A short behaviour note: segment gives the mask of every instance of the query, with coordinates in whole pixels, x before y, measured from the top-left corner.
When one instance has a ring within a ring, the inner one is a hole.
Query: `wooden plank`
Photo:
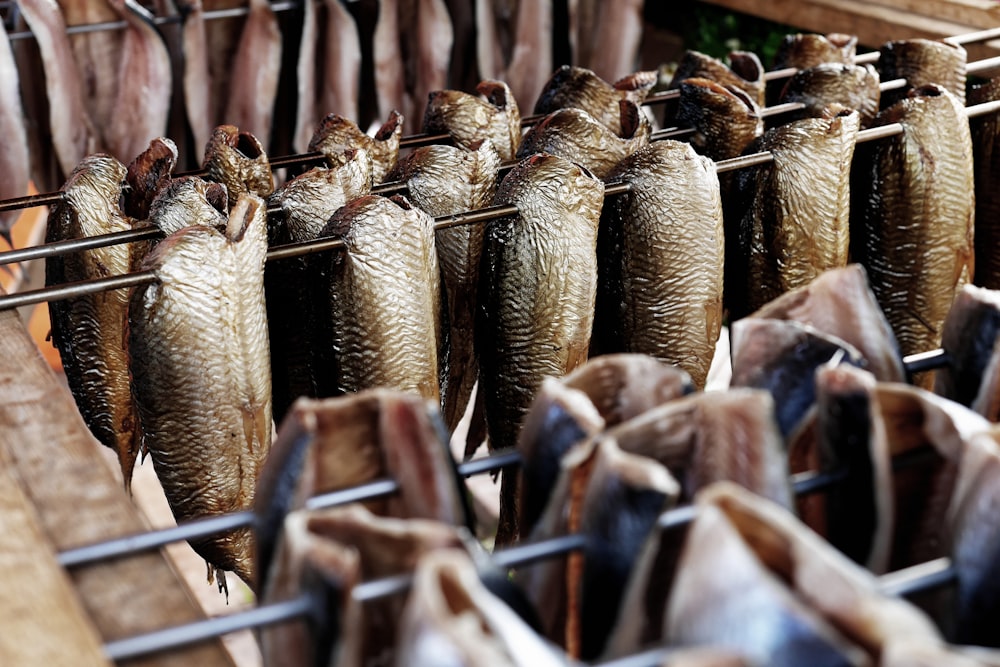
[[[994,0],[875,0],[874,4],[891,7],[924,16],[964,25],[973,26],[980,29],[987,29],[1000,26],[1000,5]]]
[[[0,611],[0,665],[45,665],[49,666],[108,665],[101,640],[65,572],[57,563],[53,549],[42,532],[33,509],[8,470],[0,468],[0,534],[4,535],[0,547],[0,586],[2,605]]]
[[[147,528],[121,484],[94,452],[97,445],[82,421],[71,395],[42,359],[15,312],[0,312],[0,464],[10,470],[35,509],[42,531],[57,551],[92,543],[111,537],[139,532]],[[105,642],[203,618],[201,610],[189,597],[163,554],[157,552],[76,568],[69,573],[82,603]],[[231,660],[219,641],[127,663],[131,665],[232,666]]]
[[[973,26],[915,14],[871,2],[855,0],[701,0],[711,4],[814,32],[840,32],[857,35],[859,43],[870,48],[877,48],[889,40],[919,38],[937,39],[980,30],[982,26]],[[1000,46],[997,41],[965,45],[971,61],[998,55]]]

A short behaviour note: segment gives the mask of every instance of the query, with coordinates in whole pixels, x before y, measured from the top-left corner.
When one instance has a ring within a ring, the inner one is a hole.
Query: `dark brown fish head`
[[[192,225],[203,225],[222,230],[228,223],[228,193],[223,184],[204,180],[198,177],[181,177],[172,180],[156,195],[149,207],[149,221],[168,235],[184,227]]]
[[[856,52],[857,36],[840,33],[832,33],[827,35],[798,33],[793,35],[786,35],[779,46],[774,59],[774,69],[790,68],[805,69],[825,63],[835,63],[852,64]]]
[[[627,138],[620,137],[584,110],[577,108],[565,108],[548,115],[525,134],[518,150],[518,157],[522,159],[535,153],[548,153],[565,157],[587,168],[598,178],[604,178],[621,159],[648,144],[651,132],[649,124],[641,110],[632,102],[622,101],[622,117],[628,124],[632,135]]]
[[[725,86],[706,78],[689,78],[680,83],[680,94],[677,121],[695,128],[695,132],[689,141],[700,153],[717,161],[739,156],[752,141],[763,133],[763,122],[758,104],[742,90],[731,86]]]
[[[274,183],[267,155],[261,142],[252,134],[231,125],[223,125],[215,128],[206,148],[203,164],[208,173],[208,179],[225,184],[230,202],[235,202],[240,194],[249,192],[265,198],[274,191]]]
[[[491,104],[499,110],[515,114],[519,117],[518,105],[509,87],[505,82],[496,80],[484,80],[479,83],[476,88],[477,92]]]
[[[868,126],[878,113],[881,96],[879,73],[870,65],[858,65],[835,63],[825,63],[801,70],[786,83],[780,98],[782,102],[799,102],[807,105],[801,116],[821,116],[824,109],[834,104],[839,104],[859,111],[863,128]]]
[[[627,98],[640,105],[649,93],[657,83],[659,79],[659,73],[655,70],[647,70],[632,73],[627,75],[616,81],[612,85],[616,90],[624,92]]]
[[[124,200],[124,210],[127,215],[137,219],[148,218],[151,202],[168,183],[178,160],[178,151],[175,143],[168,138],[159,137],[152,140],[146,150],[138,155],[128,166],[127,181],[129,187]]]
[[[702,78],[711,80],[723,85],[743,90],[758,106],[763,106],[765,89],[763,77],[764,70],[757,55],[749,52],[734,52],[730,54],[731,67],[717,59],[702,53],[688,50],[682,58],[671,81],[670,88],[678,88],[685,80],[693,78]]]
[[[621,134],[618,103],[620,99],[632,97],[636,92],[616,88],[587,68],[562,66],[553,76],[545,86],[535,106],[534,114],[545,114],[568,108],[582,109],[617,134]],[[628,87],[628,83],[622,85]]]

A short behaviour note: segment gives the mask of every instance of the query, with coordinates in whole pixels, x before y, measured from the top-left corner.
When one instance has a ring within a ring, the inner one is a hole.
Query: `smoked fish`
[[[223,185],[196,177],[180,177],[167,184],[150,204],[148,218],[149,222],[168,235],[189,226],[200,225],[223,231],[228,223],[228,203],[226,191]]]
[[[788,118],[822,117],[838,105],[858,112],[861,128],[869,126],[878,113],[881,96],[879,73],[872,65],[857,65],[833,63],[827,63],[800,70],[788,80],[781,93],[780,103],[800,103],[806,105],[803,110],[790,114]]]
[[[244,131],[233,125],[222,125],[215,128],[205,149],[203,165],[207,172],[206,179],[224,184],[227,188],[229,204],[234,205],[241,194],[250,193],[260,197],[266,197],[274,191],[274,182],[267,154],[263,145],[254,134]]]
[[[163,136],[150,141],[147,149],[140,153],[128,164],[126,179],[128,186],[124,193],[122,208],[127,215],[142,220],[148,217],[151,203],[156,197],[169,183],[178,159],[178,149],[173,141]]]
[[[282,35],[275,15],[268,0],[249,0],[249,12],[246,17],[236,51],[229,64],[231,71],[223,118],[219,122],[237,126],[254,135],[265,148],[269,146],[281,64]],[[262,197],[270,192],[259,192]]]
[[[484,231],[483,225],[473,224],[435,230],[435,243],[440,269],[447,322],[445,336],[447,341],[446,354],[440,359],[441,375],[442,410],[446,426],[453,431],[464,414],[478,376],[478,365],[474,350],[474,335],[476,304]],[[435,218],[488,207],[495,196],[501,159],[488,140],[474,151],[443,145],[436,145],[417,148],[401,161],[389,178],[406,184],[411,202],[429,215]]]
[[[598,243],[599,280],[591,351],[598,353],[626,352],[649,355],[687,371],[698,390],[704,386],[722,324],[722,301],[724,248],[722,207],[718,178],[712,160],[698,155],[689,144],[666,140],[655,142],[623,159],[606,177],[607,182],[624,182],[632,186],[628,192],[607,201],[602,211]]]
[[[883,96],[883,106],[888,107],[905,98],[910,90],[932,85],[940,86],[949,92],[964,106],[965,101],[967,52],[961,45],[944,40],[911,39],[886,42],[880,49],[879,68],[883,80],[906,79],[908,87],[887,91]]]
[[[0,149],[0,171],[4,176],[0,183],[0,198],[5,199],[23,196],[27,194],[31,171],[28,138],[21,98],[18,68],[5,27],[0,24],[0,136],[4,137],[3,145]],[[21,214],[20,210],[0,212],[0,235],[10,243],[11,239],[10,230]]]
[[[53,342],[59,351],[67,381],[85,422],[98,441],[116,452],[125,485],[129,489],[135,460],[140,451],[141,433],[129,383],[129,348],[125,330],[129,299],[126,290],[112,290],[50,303]],[[63,187],[61,201],[53,207],[46,235],[46,243],[135,229],[137,222],[122,213],[119,205],[126,176],[126,167],[111,155],[95,154],[82,160]],[[83,280],[124,274],[137,269],[147,247],[145,243],[115,245],[49,258],[46,262],[46,286],[61,285]]]
[[[975,270],[972,281],[977,285],[991,289],[1000,289],[1000,253],[996,252],[1000,244],[1000,191],[994,186],[1000,176],[1000,115],[994,113],[969,119],[972,141],[975,173],[976,203],[974,241],[975,249]],[[968,104],[973,105],[1000,99],[1000,78],[994,78],[984,83],[971,87],[968,92]]]
[[[971,408],[993,422],[1000,421],[1000,347],[997,342],[1000,331],[1000,292],[965,284],[960,291],[943,324],[942,348],[949,357],[949,363],[935,374],[935,392]]]
[[[226,25],[239,19],[229,19],[206,22],[204,18],[204,3],[200,0],[174,0],[183,17],[181,40],[184,57],[183,80],[184,101],[187,119],[193,136],[195,155],[201,153],[207,145],[220,116],[219,107],[226,96],[212,87],[213,81],[210,55],[212,43],[218,48],[218,41],[211,41],[210,32],[224,29]]]
[[[143,262],[143,268],[154,271],[158,282],[135,289],[129,311],[129,346],[134,390],[144,442],[175,518],[180,521],[252,508],[257,478],[270,449],[272,433],[271,396],[266,314],[264,304],[263,270],[267,247],[264,200],[244,193],[232,208],[225,233],[203,226],[185,227],[158,244]],[[226,590],[224,571],[233,571],[243,580],[254,586],[252,529],[244,528],[227,533],[191,541],[193,548],[208,562],[210,577],[218,575],[220,590]]]
[[[786,35],[779,45],[774,58],[773,69],[793,68],[802,69],[812,68],[824,63],[839,63],[847,65],[853,65],[858,40],[856,36],[842,33],[819,34],[799,33]]]
[[[458,146],[473,150],[485,139],[489,139],[502,160],[514,160],[521,138],[521,117],[517,103],[506,83],[500,81],[484,80],[477,85],[478,96],[455,90],[434,91],[429,94],[423,117],[423,133],[448,133]]]
[[[372,160],[372,177],[375,184],[381,184],[386,176],[395,166],[398,160],[400,140],[402,135],[404,117],[394,111],[372,138],[361,130],[355,122],[332,113],[325,116],[316,128],[308,145],[308,150],[323,153],[332,166],[344,163],[348,158],[345,149],[364,149]]]
[[[942,324],[958,290],[973,276],[974,190],[971,136],[962,103],[939,85],[914,89],[907,98],[880,113],[873,126],[901,123],[903,134],[857,147],[852,176],[851,256],[865,266],[872,288],[893,330],[903,356],[939,348]],[[929,387],[929,376],[918,380]]]
[[[680,124],[692,127],[695,131],[689,143],[702,155],[717,161],[738,157],[752,141],[763,133],[764,127],[758,104],[739,88],[727,87],[706,78],[688,78],[680,83],[680,95],[676,120]]]
[[[684,81],[694,78],[701,78],[714,81],[721,86],[736,88],[744,91],[755,104],[762,107],[765,105],[765,94],[764,69],[757,55],[751,52],[735,51],[729,54],[729,66],[717,59],[696,51],[688,50],[679,62],[668,88],[673,89],[680,88]]]
[[[597,277],[596,241],[605,185],[580,167],[561,157],[538,153],[520,162],[502,181],[494,203],[498,205],[515,204],[518,213],[487,222],[480,276],[475,344],[480,356],[480,390],[484,396],[490,445],[496,450],[515,446],[522,421],[544,377],[565,375],[586,360],[592,328]],[[516,482],[512,476],[504,475],[500,504],[516,503]],[[499,541],[511,538],[513,526],[500,526]]]
[[[628,100],[640,105],[656,81],[656,72],[639,72],[623,77],[611,85],[588,68],[563,65],[553,73],[545,85],[535,104],[533,114],[548,114],[567,108],[576,108],[585,111],[618,136],[623,136],[621,109],[621,100]]]
[[[643,11],[644,3],[640,0],[630,0],[625,2],[595,2],[594,22],[590,33],[584,32],[580,33],[577,39],[578,51],[574,53],[574,61],[578,64],[588,67],[605,80],[612,80],[634,71],[643,34]]]

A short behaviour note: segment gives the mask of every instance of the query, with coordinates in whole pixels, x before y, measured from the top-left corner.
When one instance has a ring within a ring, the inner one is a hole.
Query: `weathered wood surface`
[[[147,529],[143,519],[125,492],[120,478],[113,475],[95,453],[95,444],[78,413],[71,395],[42,359],[15,312],[0,312],[0,465],[14,478],[36,513],[39,526],[55,552]],[[154,553],[72,569],[69,574],[80,601],[104,642],[204,618],[200,608],[188,597],[177,576],[162,553]],[[232,662],[218,640],[207,644],[126,663],[130,665],[231,666]],[[5,595],[0,597],[0,617],[6,621],[13,612]],[[44,628],[45,617],[32,619]],[[1,658],[0,664],[19,664]],[[60,642],[59,636],[50,636],[49,641]]]
[[[795,27],[805,31],[824,33],[839,32],[857,35],[861,45],[876,49],[889,40],[917,38],[938,39],[1000,26],[1000,10],[989,7],[995,3],[984,0],[767,0],[702,0],[705,2]],[[966,45],[970,61],[997,56],[1000,52],[1000,42],[995,41]]]

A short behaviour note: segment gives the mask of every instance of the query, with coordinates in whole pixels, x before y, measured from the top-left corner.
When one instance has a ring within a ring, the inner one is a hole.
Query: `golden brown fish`
[[[975,284],[991,289],[1000,289],[1000,253],[996,252],[1000,244],[1000,190],[995,185],[1000,177],[1000,115],[993,113],[969,119],[972,138],[976,194],[976,207],[974,241],[975,247],[975,269],[973,280]],[[973,105],[1000,99],[1000,78],[994,78],[985,83],[970,88],[968,92],[968,104]]]
[[[1000,350],[997,344],[1000,327],[1000,292],[965,284],[960,291],[943,324],[942,347],[949,356],[949,364],[936,371],[934,392],[973,409],[993,422],[1000,421]]]
[[[544,377],[564,375],[586,360],[592,328],[597,277],[596,254],[597,231],[605,186],[577,165],[557,156],[538,154],[522,161],[502,180],[495,204],[514,204],[519,213],[487,222],[481,269],[475,344],[480,358],[480,390],[484,396],[490,445],[496,450],[515,446],[523,419]],[[501,505],[515,503],[516,493],[514,477],[505,475],[501,495]],[[500,526],[499,541],[511,538],[513,526]]]
[[[442,408],[446,426],[453,431],[465,412],[478,374],[478,365],[474,352],[474,331],[477,293],[484,232],[483,225],[471,224],[436,230],[435,245],[440,266],[447,319],[445,355],[440,359]],[[401,161],[389,178],[406,184],[412,202],[432,217],[446,216],[490,206],[495,195],[501,158],[487,141],[475,151],[441,145],[417,148]]]
[[[621,101],[626,100],[641,104],[656,81],[655,72],[639,72],[625,77],[610,85],[589,69],[564,65],[553,73],[539,96],[534,108],[534,114],[549,114],[562,109],[575,108],[585,111],[618,136],[623,136],[621,121]]]
[[[879,67],[882,79],[886,81],[899,78],[906,80],[909,87],[887,91],[883,96],[883,106],[887,107],[906,97],[909,90],[931,85],[939,85],[953,95],[961,104],[965,104],[966,72],[967,54],[963,46],[947,41],[935,41],[924,39],[911,39],[886,42],[880,49]]]
[[[307,150],[323,153],[332,166],[343,163],[347,159],[345,150],[361,148],[367,152],[373,163],[373,183],[380,184],[397,163],[403,126],[403,116],[393,111],[374,137],[368,136],[352,121],[335,114],[326,115],[315,130]]]
[[[50,303],[53,342],[59,350],[68,383],[82,415],[90,430],[99,441],[116,452],[126,488],[130,486],[133,467],[140,448],[140,430],[129,384],[128,347],[125,328],[128,309],[128,291],[112,290]],[[136,222],[121,211],[119,204],[127,169],[116,159],[108,155],[98,154],[83,159],[62,189],[63,198],[54,208],[48,224],[46,243],[134,229]],[[46,285],[62,285],[78,281],[124,274],[136,269],[146,250],[146,244],[114,245],[51,258],[46,261]]]
[[[423,117],[423,133],[448,133],[457,145],[473,151],[484,139],[489,139],[502,160],[514,160],[521,137],[521,119],[519,109],[507,84],[500,81],[487,80],[479,83],[476,89],[479,96],[456,90],[439,90],[429,94]]]
[[[729,65],[698,51],[688,50],[679,62],[669,87],[673,89],[679,88],[684,81],[693,78],[702,78],[714,81],[723,86],[740,89],[745,92],[757,106],[765,106],[765,94],[764,69],[757,55],[751,52],[735,51],[729,54]]]
[[[0,24],[0,101],[0,136],[4,137],[3,145],[0,149],[0,173],[4,174],[0,187],[0,198],[5,199],[27,195],[31,166],[29,160],[28,138],[21,98],[18,67],[5,28]],[[0,235],[10,242],[10,231],[20,215],[20,210],[0,212]]]
[[[610,199],[603,207],[598,245],[599,279],[592,350],[602,353],[623,352],[646,354],[684,369],[699,389],[703,388],[721,327],[724,247],[722,207],[718,180],[713,161],[697,155],[688,144],[666,140],[654,143],[625,158],[605,177],[608,182],[620,181],[631,185],[629,192]]]
[[[267,326],[264,303],[263,270],[267,246],[264,201],[252,195],[242,195],[232,209],[225,234],[204,226],[183,228],[157,245],[142,266],[155,272],[158,282],[135,290],[129,312],[129,344],[134,390],[141,420],[143,440],[176,520],[182,521],[251,508],[256,481],[271,444],[272,425]],[[225,588],[225,570],[230,570],[253,585],[253,533],[248,527],[227,533],[192,541],[192,546],[209,564],[209,572],[218,575],[220,588]]]
[[[727,301],[732,318],[742,317],[792,289],[805,286],[826,270],[846,266],[848,259],[850,200],[850,169],[859,127],[858,113],[848,110],[829,118],[802,119],[770,130],[746,149],[748,153],[770,151],[773,161],[740,170],[733,182],[726,234],[729,242],[726,263]]]
[[[228,202],[225,188],[222,184],[203,180],[197,177],[180,177],[171,181],[157,195],[150,205],[149,222],[168,235],[189,226],[200,225],[223,231],[228,223]]]
[[[858,349],[866,361],[866,367],[878,380],[886,382],[905,382],[905,372],[892,329],[879,307],[875,296],[868,285],[866,272],[860,264],[852,264],[844,268],[828,270],[813,280],[809,285],[787,292],[754,313],[752,317],[795,320],[848,343]]]
[[[743,91],[737,88],[727,87],[705,78],[689,78],[680,83],[680,94],[676,122],[694,128],[695,132],[689,141],[699,153],[716,161],[738,157],[752,141],[763,133],[763,122],[758,105]]]
[[[546,153],[559,156],[578,163],[599,178],[604,178],[615,165],[627,156],[648,145],[650,141],[651,127],[645,116],[636,104],[629,101],[621,101],[622,136],[618,136],[583,110],[571,108],[559,110],[548,115],[530,129],[522,138],[517,155],[519,159],[538,153]]]
[[[825,116],[826,110],[839,106],[858,111],[861,127],[867,127],[873,121],[879,110],[881,92],[879,73],[870,65],[856,65],[828,63],[801,70],[788,80],[780,96],[780,103],[800,103],[805,105],[804,109],[786,117],[790,119]]]
[[[894,331],[903,356],[939,348],[942,324],[959,288],[973,275],[974,186],[971,139],[962,103],[940,86],[933,85],[913,90],[908,98],[879,114],[874,126],[902,123],[903,134],[866,144],[857,148],[852,179],[851,256],[865,265],[873,291]]]
[[[222,183],[226,186],[230,204],[234,204],[242,194],[249,193],[262,197],[270,195],[274,190],[274,183],[269,161],[263,145],[251,132],[242,131],[234,125],[222,125],[215,128],[204,153],[203,166],[207,171],[206,179]]]
[[[281,64],[282,36],[277,19],[268,0],[248,0],[249,12],[246,17],[237,49],[229,65],[231,72],[225,105],[224,115],[220,122],[240,127],[258,137],[262,146],[267,147],[270,143],[272,119],[276,97]],[[258,192],[263,197],[270,192]]]
[[[322,261],[327,302],[320,305],[332,336],[331,343],[333,394],[356,392],[366,388],[385,387],[416,393],[430,400],[439,401],[438,350],[440,338],[440,283],[438,261],[435,249],[433,219],[401,197],[391,199],[370,195],[349,202],[334,214],[319,236],[344,239],[345,249],[329,255]]]
[[[126,180],[129,188],[124,192],[123,209],[128,216],[142,220],[148,217],[151,203],[163,188],[169,183],[178,158],[178,151],[175,143],[168,138],[160,137],[152,140],[146,150],[136,156],[128,166]]]
[[[811,68],[824,63],[840,63],[848,65],[853,64],[858,40],[856,36],[839,33],[831,33],[827,35],[798,33],[786,35],[778,47],[773,64],[773,69],[793,68],[802,69]]]

